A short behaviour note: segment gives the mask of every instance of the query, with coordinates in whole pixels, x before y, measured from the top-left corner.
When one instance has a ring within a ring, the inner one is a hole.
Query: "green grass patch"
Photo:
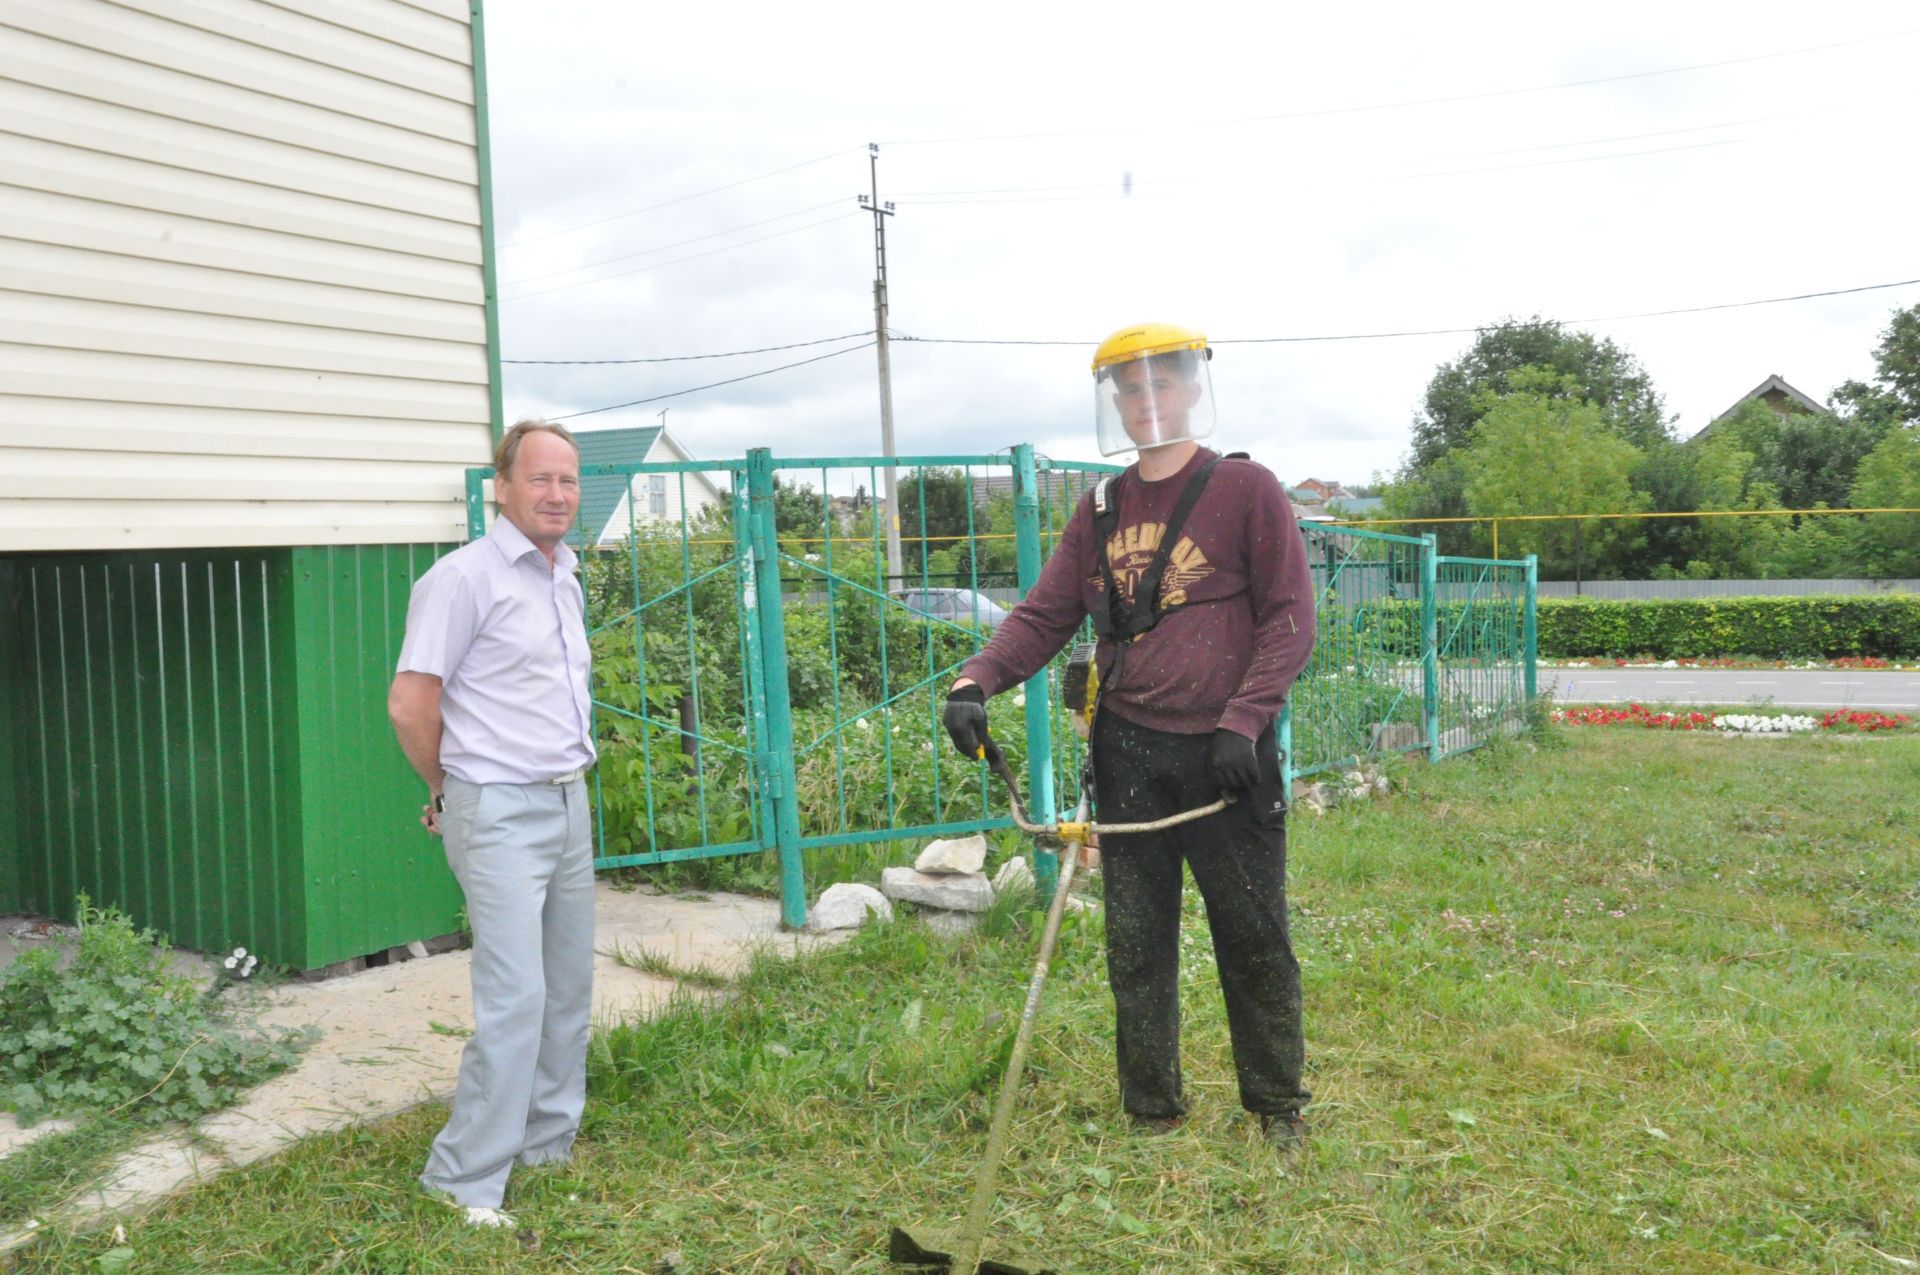
[[[1293,822],[1295,944],[1304,966],[1314,1138],[1298,1160],[1277,1160],[1237,1108],[1219,988],[1195,901],[1181,943],[1191,1119],[1173,1136],[1140,1139],[1120,1117],[1112,1074],[1113,1025],[1097,916],[1068,918],[1049,988],[991,1234],[1082,1272],[1891,1271],[1920,1256],[1920,1037],[1912,1007],[1920,976],[1920,848],[1912,827],[1920,738],[1752,740],[1652,732],[1569,732],[1562,748],[1514,742],[1437,767],[1407,766],[1404,794]],[[470,1232],[411,1186],[442,1115],[437,1109],[319,1140],[184,1197],[130,1227],[131,1271],[658,1271],[669,1252],[694,1272],[878,1272],[890,1223],[954,1221],[963,1209],[1032,959],[1032,918],[1003,910],[976,936],[945,940],[900,923],[797,961],[758,960],[719,1004],[686,1002],[655,1021],[595,1035],[587,1126],[573,1166],[518,1174],[508,1197],[524,1232]],[[116,1245],[104,1235],[53,1234],[23,1256],[21,1271],[79,1270]]]

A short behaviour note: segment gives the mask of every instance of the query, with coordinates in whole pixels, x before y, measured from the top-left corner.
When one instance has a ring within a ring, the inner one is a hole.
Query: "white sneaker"
[[[476,1206],[469,1206],[464,1209],[464,1215],[467,1225],[475,1227],[504,1228],[511,1228],[518,1225],[512,1216],[498,1209]]]

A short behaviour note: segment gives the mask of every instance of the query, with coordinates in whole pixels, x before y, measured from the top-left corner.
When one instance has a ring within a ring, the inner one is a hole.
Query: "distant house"
[[[706,473],[634,474],[631,479],[613,474],[582,477],[580,511],[573,536],[575,545],[596,545],[624,540],[634,527],[651,522],[679,522],[683,509],[688,518],[696,517],[703,508],[725,498],[722,487]],[[684,462],[695,460],[661,425],[575,432],[583,466]]]
[[[1335,500],[1349,500],[1354,498],[1354,494],[1337,481],[1325,481],[1314,478],[1309,478],[1298,485],[1300,489],[1314,493],[1321,503],[1330,503]]]
[[[1328,509],[1323,492],[1316,486],[1303,485],[1285,488],[1296,521],[1313,522],[1328,522],[1336,520],[1336,515]]]
[[[1728,418],[1749,401],[1758,400],[1765,403],[1781,416],[1800,414],[1816,414],[1828,411],[1828,407],[1787,382],[1777,374],[1770,374],[1763,382],[1742,396],[1705,426],[1688,438],[1689,442],[1705,437],[1719,422]]]

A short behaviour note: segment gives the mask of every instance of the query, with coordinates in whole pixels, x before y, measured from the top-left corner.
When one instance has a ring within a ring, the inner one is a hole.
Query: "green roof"
[[[583,431],[574,434],[582,465],[644,464],[663,427],[657,426]],[[572,539],[575,548],[598,543],[627,490],[630,479],[603,475],[582,477],[580,509]]]

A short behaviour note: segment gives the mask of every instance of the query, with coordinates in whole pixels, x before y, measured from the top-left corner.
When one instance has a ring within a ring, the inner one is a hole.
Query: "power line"
[[[509,287],[613,264],[691,244],[706,241],[841,204],[842,200],[836,199],[789,212],[702,235],[576,266],[523,277],[505,282],[500,286]]]
[[[567,414],[547,417],[551,421],[560,421],[654,402],[733,384],[784,371],[871,347],[876,343],[868,340],[863,343],[792,363],[704,385],[687,388],[614,405]]]
[[[1842,108],[1813,110],[1739,119],[1646,132],[1409,159],[1397,161],[1409,165],[1454,162],[1656,139],[1806,118],[1811,115],[1832,113]],[[975,202],[967,197],[1036,194],[1060,195],[1065,192],[1098,191],[1102,198],[1120,197],[1113,194],[1114,181],[1105,181],[1063,185],[966,189],[962,188],[933,189],[901,192],[897,198],[914,202]],[[1132,188],[1194,185],[1205,181],[1212,189],[1218,186],[1205,178],[1168,178],[1133,181]],[[1624,157],[1658,151],[1619,152],[1598,158]]]
[[[1194,128],[1318,118],[1512,97],[1674,75],[1797,56],[1901,38],[1920,33],[1920,28],[1911,28],[1843,41],[1665,68],[1530,86],[1336,107],[1318,108],[1257,115],[1143,126],[1137,125],[1023,133],[891,140],[890,145],[924,145],[1052,139],[1145,132],[1173,127]]]
[[[502,364],[531,365],[569,365],[573,366],[655,364],[725,358],[815,346],[866,335],[864,331],[834,337],[746,350],[688,355],[644,358],[573,360],[517,359],[501,359]]]
[[[1903,287],[1920,284],[1919,278],[1819,291],[1792,295],[1625,314],[1541,321],[1568,325],[1620,321],[1770,305]],[[1213,345],[1246,344],[1312,343],[1473,334],[1497,325],[1482,324],[1470,327],[1318,335],[1251,338],[1223,338],[1209,341]],[[1095,346],[1097,341],[936,338],[915,337],[902,334],[894,337],[896,341],[935,344],[1013,346]]]
[[[1718,147],[1736,144],[1744,139],[1732,138],[1595,155],[1536,160],[1517,163],[1395,174],[1392,180],[1417,180],[1427,178],[1487,173],[1598,162]],[[1105,201],[1153,197],[1148,195],[1135,196],[1128,192],[1111,190],[1112,183],[1103,183],[1107,193],[1097,194],[1040,196],[1032,198],[1002,197],[927,199],[903,199],[899,202],[916,206],[1059,202]],[[1241,185],[1213,187],[1214,193],[1232,190],[1259,190],[1267,187]],[[1189,184],[1176,181],[1134,183],[1136,186]],[[1096,187],[1061,187],[1060,189],[1091,189]],[[1439,161],[1410,161],[1420,163]]]
[[[857,147],[848,147],[777,169],[704,190],[572,226],[523,237],[502,246],[504,250],[589,228],[683,203],[798,170],[861,149]]]
[[[860,214],[856,211],[824,219],[787,230],[707,251],[614,273],[514,295],[509,297],[502,297],[502,301],[514,301],[625,277],[707,257],[783,237]]]

